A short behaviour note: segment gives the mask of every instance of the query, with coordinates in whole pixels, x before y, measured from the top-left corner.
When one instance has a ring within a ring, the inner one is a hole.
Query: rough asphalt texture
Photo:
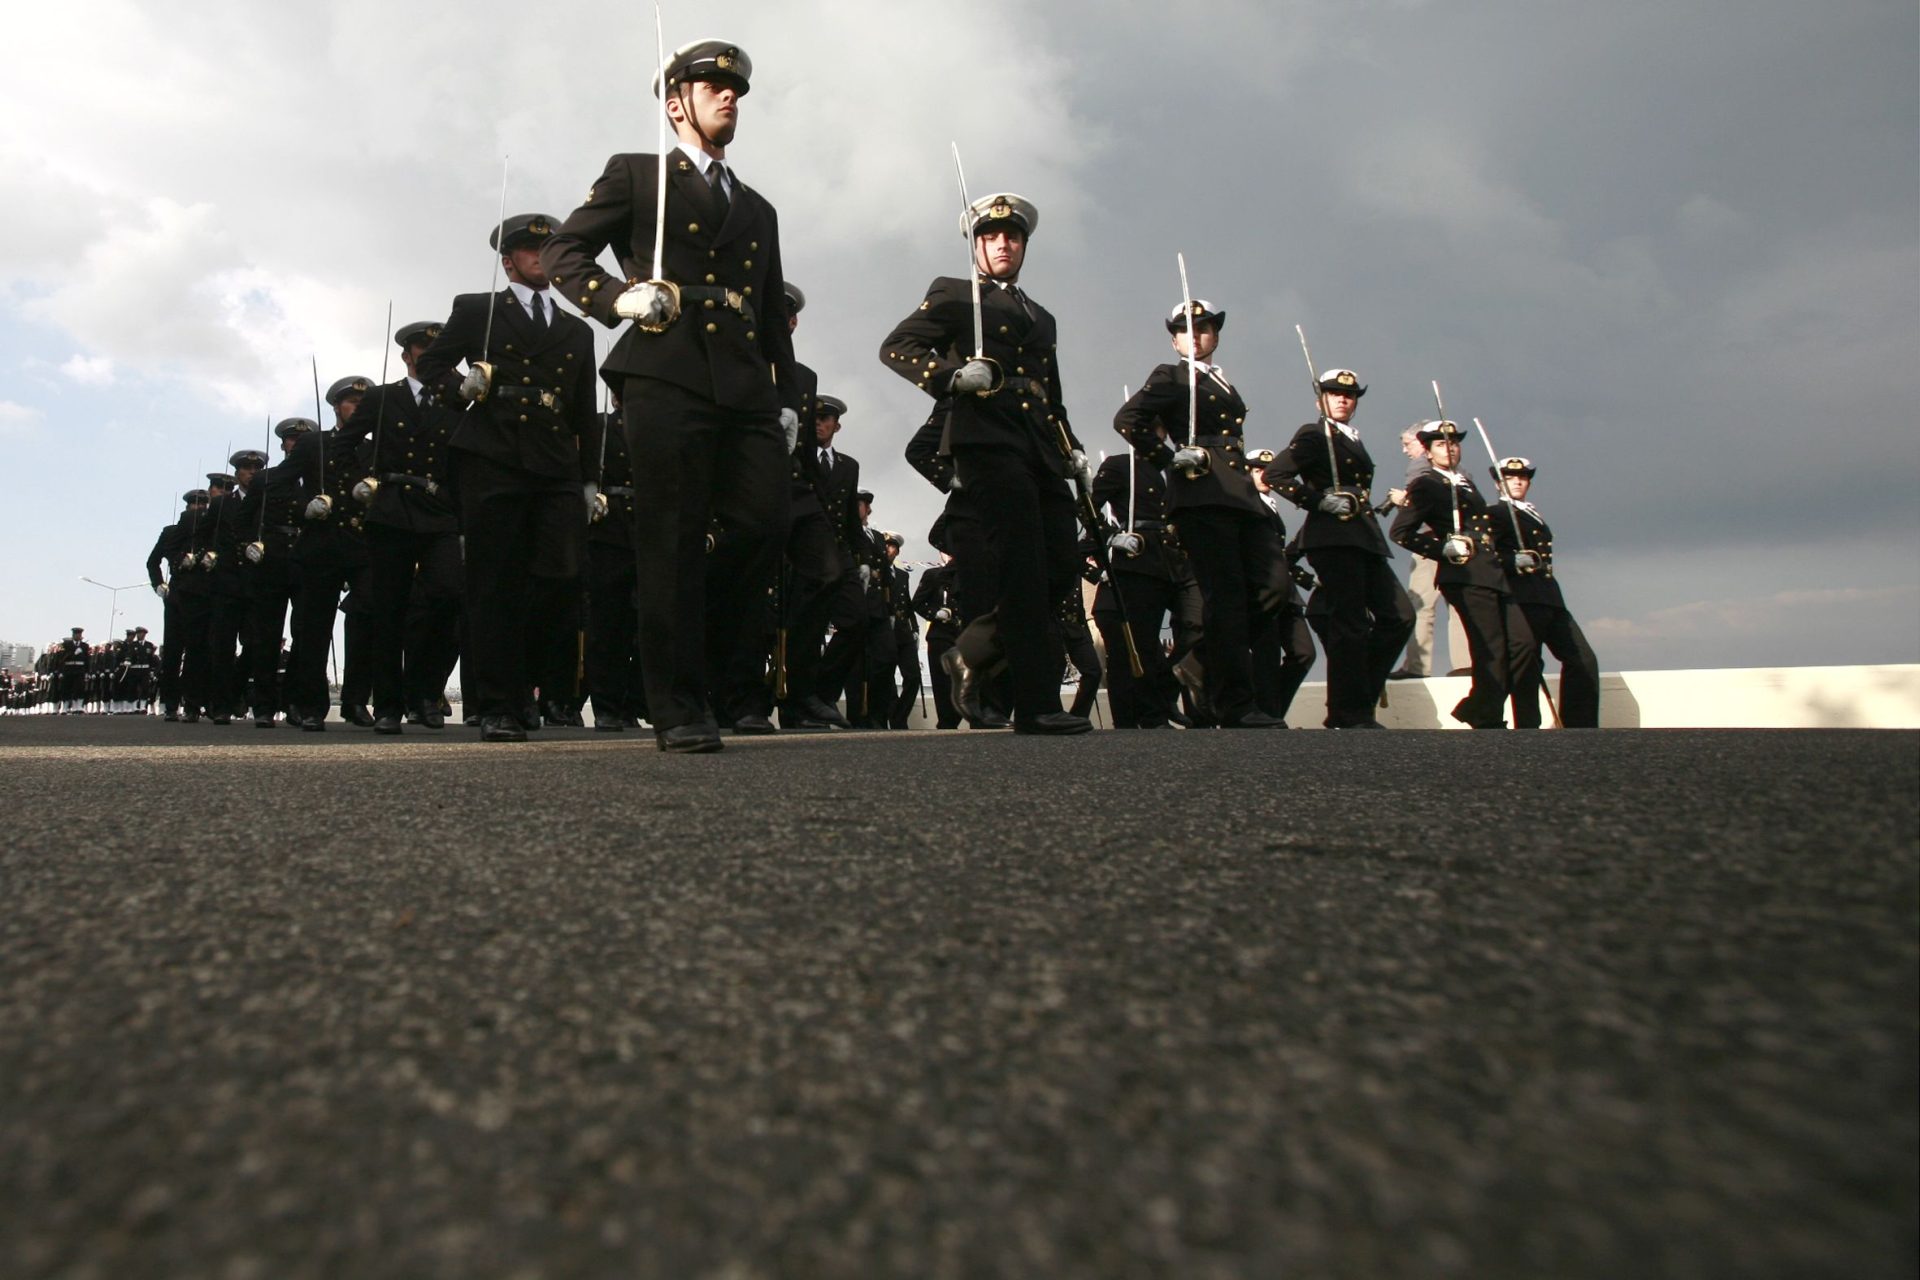
[[[974,733],[751,740],[708,758],[660,757],[644,737],[547,732],[530,747],[482,746],[463,730],[402,738],[70,719],[0,722],[0,1273],[10,1277],[627,1277],[1903,1276],[1915,1267],[1920,734],[1822,732],[1098,734],[1058,741]]]

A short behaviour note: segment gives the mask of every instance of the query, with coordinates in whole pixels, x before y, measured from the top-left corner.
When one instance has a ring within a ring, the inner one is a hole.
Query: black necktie
[[[536,330],[544,331],[548,324],[542,297],[539,292],[532,292],[530,303],[531,311]]]
[[[731,206],[724,184],[725,165],[716,161],[710,164],[706,175],[720,218],[724,220]]]

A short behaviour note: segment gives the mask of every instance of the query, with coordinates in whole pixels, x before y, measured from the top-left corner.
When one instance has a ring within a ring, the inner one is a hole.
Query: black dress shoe
[[[808,717],[833,727],[845,729],[850,727],[849,721],[837,708],[816,695],[805,695],[798,700],[798,709]]]
[[[1387,680],[1399,680],[1422,679],[1427,678],[1424,674],[1411,671],[1403,667],[1392,671],[1387,675]]]
[[[416,723],[427,728],[436,730],[443,729],[445,725],[445,717],[436,704],[429,703],[420,705],[414,717],[409,717]]]
[[[463,724],[468,727],[474,727],[479,726],[482,722],[482,717],[477,714],[470,713],[463,716]]]
[[[490,715],[482,718],[481,725],[481,736],[483,741],[492,742],[527,742],[527,732],[516,717],[508,715]]]
[[[374,718],[368,708],[362,705],[356,705],[343,708],[341,717],[348,722],[360,727],[371,727],[374,722]]]
[[[222,726],[226,726],[231,724],[231,717],[224,713],[211,715],[209,718],[211,724]]]
[[[1256,710],[1244,714],[1234,719],[1221,721],[1221,727],[1231,729],[1267,729],[1283,726],[1284,722],[1263,712]]]
[[[708,753],[723,750],[723,743],[716,729],[704,723],[694,723],[657,731],[656,739],[659,750],[672,753]]]
[[[1385,726],[1381,725],[1377,720],[1370,719],[1344,724],[1334,725],[1333,728],[1339,730],[1384,730]]]
[[[386,713],[376,717],[373,727],[376,734],[395,736],[402,734],[402,720],[398,714]]]
[[[179,719],[177,709],[169,707],[165,710],[164,719],[167,722],[177,722]]]
[[[254,724],[257,729],[271,729],[275,727],[275,720],[273,714],[269,711],[256,713],[254,717]]]
[[[737,718],[732,726],[735,733],[745,735],[769,735],[779,732],[769,718],[757,713],[750,713]]]
[[[299,721],[301,729],[306,732],[323,732],[326,728],[326,723],[324,715],[307,716]]]
[[[1010,728],[1011,722],[1003,713],[991,707],[981,707],[969,720],[970,728],[984,730],[998,730]]]
[[[1015,733],[1059,736],[1086,733],[1092,729],[1091,720],[1065,712],[1054,712],[1032,717],[1016,719],[1013,726]]]
[[[625,718],[615,715],[609,715],[604,717],[597,715],[593,727],[596,732],[624,732],[626,727]]]

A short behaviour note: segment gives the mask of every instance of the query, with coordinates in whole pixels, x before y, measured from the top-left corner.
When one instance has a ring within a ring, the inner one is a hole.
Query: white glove
[[[249,563],[258,564],[264,560],[266,553],[266,548],[264,543],[256,541],[246,545],[243,553]]]
[[[935,612],[934,621],[942,623],[951,623],[954,619],[954,615],[952,609],[943,607]]]
[[[798,413],[794,409],[782,407],[779,414],[779,420],[785,439],[786,452],[791,456],[798,443],[800,424]]]
[[[1513,558],[1513,567],[1516,572],[1529,573],[1537,571],[1540,564],[1540,558],[1537,553],[1525,550],[1515,551]]]
[[[1318,511],[1343,519],[1348,518],[1357,513],[1357,506],[1352,495],[1330,491],[1322,496],[1317,506]]]
[[[988,391],[994,385],[994,374],[993,367],[983,360],[974,359],[967,362],[953,377],[950,388],[954,393],[976,393]]]
[[[217,552],[210,550],[201,553],[200,562],[202,568],[210,570],[216,567],[218,556]]]
[[[673,293],[660,283],[649,281],[633,285],[615,298],[614,312],[617,316],[646,325],[664,326],[676,318],[677,310]]]
[[[1137,556],[1144,550],[1144,538],[1139,533],[1128,531],[1120,531],[1111,536],[1107,544],[1109,550],[1131,557]]]
[[[153,586],[153,592],[159,599],[164,600],[168,597],[169,591],[169,586],[165,583],[160,583]]]
[[[323,494],[311,500],[305,507],[305,518],[310,521],[321,521],[328,518],[332,509],[332,501],[330,496]]]
[[[1170,462],[1171,468],[1190,478],[1196,477],[1206,471],[1210,466],[1207,454],[1204,449],[1189,445],[1176,450]]]
[[[1464,565],[1472,559],[1475,552],[1475,543],[1469,536],[1456,533],[1447,537],[1443,543],[1442,550],[1443,558],[1453,565]]]
[[[1073,449],[1069,456],[1071,470],[1083,491],[1090,491],[1092,487],[1092,469],[1084,450]]]
[[[608,510],[608,500],[600,491],[598,484],[594,482],[586,482],[583,486],[583,492],[589,523],[596,523],[604,518]]]
[[[863,589],[869,586],[872,580],[873,571],[871,566],[863,563],[857,566],[857,575],[860,585]]]
[[[378,480],[374,477],[370,476],[364,478],[356,483],[351,492],[355,500],[365,505],[371,504],[378,488]]]
[[[459,393],[463,399],[472,402],[484,400],[489,391],[493,369],[490,363],[483,362],[474,362],[459,387]]]

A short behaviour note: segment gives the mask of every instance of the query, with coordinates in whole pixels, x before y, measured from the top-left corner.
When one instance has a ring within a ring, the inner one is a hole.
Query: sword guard
[[[638,319],[634,321],[635,326],[643,331],[651,333],[660,333],[666,330],[680,317],[682,309],[680,286],[675,282],[659,279],[652,279],[641,283],[657,287],[666,292],[670,301],[670,312],[664,319],[657,321],[650,321]]]
[[[982,354],[972,356],[970,362],[977,362],[988,366],[994,379],[989,387],[973,393],[982,398],[987,398],[996,394],[1004,388],[1006,379],[1003,367],[996,359]]]

